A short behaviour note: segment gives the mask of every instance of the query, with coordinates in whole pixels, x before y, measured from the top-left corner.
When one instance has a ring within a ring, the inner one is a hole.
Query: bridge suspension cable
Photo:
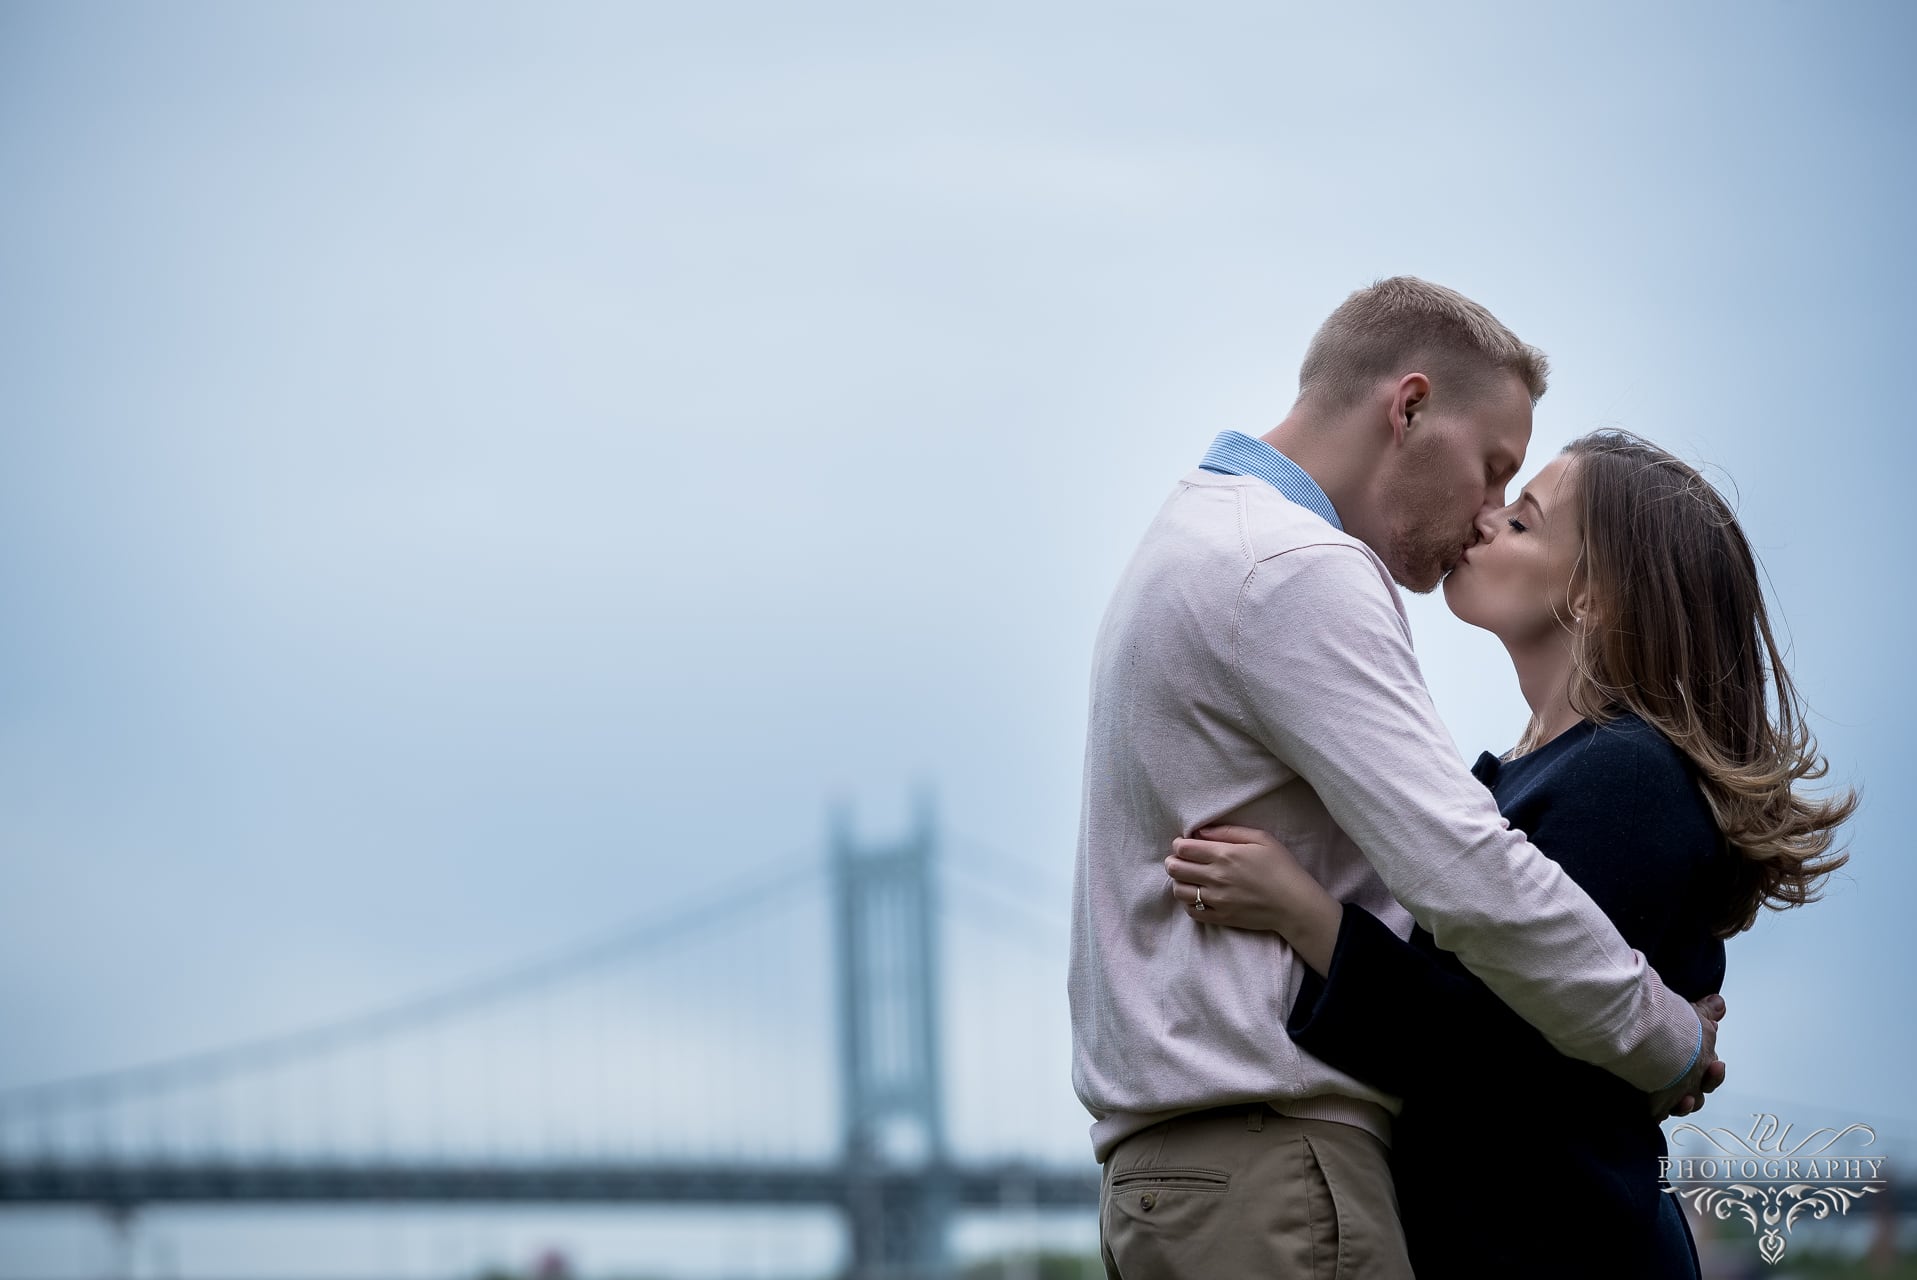
[[[599,938],[513,968],[332,1022],[209,1050],[198,1051],[140,1065],[0,1089],[0,1111],[55,1108],[64,1103],[92,1103],[104,1094],[161,1091],[187,1084],[207,1084],[252,1070],[269,1068],[501,1004],[620,960],[660,948],[713,925],[708,916],[681,911],[626,924]],[[715,900],[727,903],[725,927],[733,927],[825,874],[824,860],[812,855],[761,866],[712,891]]]

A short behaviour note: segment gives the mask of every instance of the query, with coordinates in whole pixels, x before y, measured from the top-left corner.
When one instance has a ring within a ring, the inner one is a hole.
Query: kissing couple
[[[1353,293],[1309,344],[1291,412],[1260,438],[1226,430],[1170,493],[1118,581],[1094,645],[1069,976],[1076,1092],[1093,1117],[1104,1268],[1114,1280],[1412,1276],[1697,1278],[1697,1253],[1681,1207],[1660,1181],[1661,1118],[1692,1113],[1725,1077],[1716,1049],[1726,942],[1769,909],[1808,903],[1845,856],[1834,840],[1857,800],[1806,788],[1826,771],[1769,623],[1756,560],[1730,506],[1696,469],[1640,438],[1611,430],[1577,438],[1506,500],[1526,454],[1548,362],[1480,305],[1447,288],[1401,276]],[[1451,612],[1502,640],[1531,713],[1509,750],[1463,766],[1424,686],[1398,588],[1426,593],[1441,584]],[[1549,1171],[1548,1200],[1511,1181],[1511,1171]]]

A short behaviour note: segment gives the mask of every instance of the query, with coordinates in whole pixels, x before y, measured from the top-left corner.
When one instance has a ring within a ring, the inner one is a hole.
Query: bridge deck
[[[186,1162],[138,1165],[62,1162],[0,1164],[0,1206],[90,1203],[121,1206],[171,1203],[298,1202],[481,1202],[847,1205],[876,1194],[883,1198],[938,1189],[960,1207],[988,1208],[1009,1205],[1062,1209],[1095,1206],[1098,1193],[1097,1168],[1040,1168],[1016,1164],[944,1166],[915,1169],[859,1170],[840,1164],[742,1166],[705,1163],[542,1163],[537,1165],[424,1163],[387,1165],[251,1162]]]

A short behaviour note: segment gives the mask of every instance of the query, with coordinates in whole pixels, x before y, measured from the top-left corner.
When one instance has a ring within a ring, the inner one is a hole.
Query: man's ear
[[[1396,384],[1389,409],[1389,420],[1396,445],[1403,446],[1407,432],[1416,429],[1421,423],[1421,413],[1427,404],[1430,392],[1430,380],[1422,373],[1413,372],[1402,376]]]

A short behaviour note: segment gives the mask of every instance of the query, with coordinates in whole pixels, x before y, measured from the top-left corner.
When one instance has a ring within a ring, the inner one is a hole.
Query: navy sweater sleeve
[[[1576,739],[1547,745],[1527,767],[1509,769],[1508,785],[1495,786],[1502,811],[1578,883],[1611,919],[1630,946],[1680,972],[1659,971],[1669,985],[1694,1000],[1716,988],[1722,977],[1722,945],[1709,935],[1714,867],[1721,859],[1717,828],[1680,752],[1634,716],[1603,726],[1579,725]],[[1544,1058],[1557,1056],[1543,1039],[1422,931],[1405,941],[1362,909],[1347,904],[1327,975],[1307,974],[1287,1024],[1295,1043],[1337,1068],[1404,1098],[1433,1089],[1470,1092],[1519,1084]]]

